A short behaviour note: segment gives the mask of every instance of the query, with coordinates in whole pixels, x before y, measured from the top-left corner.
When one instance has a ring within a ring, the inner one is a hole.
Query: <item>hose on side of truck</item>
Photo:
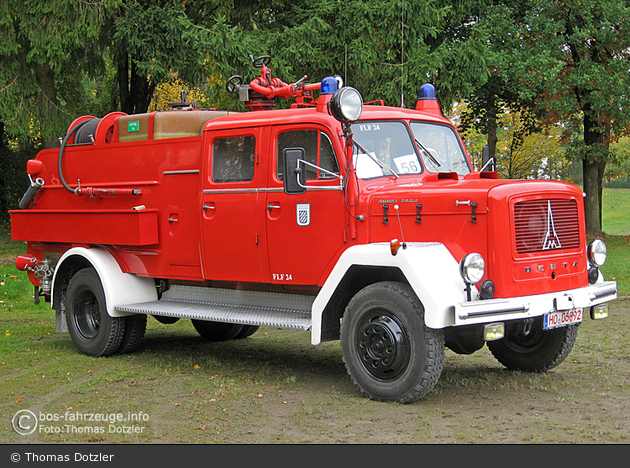
[[[67,183],[63,174],[62,166],[64,151],[71,137],[76,133],[75,144],[89,144],[94,142],[93,137],[95,131],[101,119],[92,118],[87,120],[82,121],[70,129],[61,142],[58,159],[58,166],[59,178],[64,188],[71,193],[78,196],[86,195],[93,197],[106,195],[117,196],[127,196],[142,195],[142,189],[130,188],[103,189],[94,187],[81,188],[80,183],[76,189],[71,188]]]
[[[65,189],[71,193],[76,194],[76,190],[71,188],[66,182],[63,174],[62,167],[63,154],[68,141],[72,136],[76,132],[82,127],[89,122],[96,119],[89,119],[91,120],[86,120],[79,123],[67,132],[61,143],[58,159],[58,167],[59,177],[62,184]]]

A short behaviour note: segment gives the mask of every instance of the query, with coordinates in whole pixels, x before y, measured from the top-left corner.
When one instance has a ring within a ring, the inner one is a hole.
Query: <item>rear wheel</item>
[[[133,353],[140,345],[143,339],[146,330],[147,320],[147,316],[143,314],[139,314],[126,317],[122,317],[125,322],[125,332],[118,353],[123,354]]]
[[[191,320],[196,331],[204,338],[209,341],[225,341],[233,339],[241,332],[244,325],[221,322],[198,320]]]
[[[251,325],[243,325],[243,326],[240,332],[236,335],[235,339],[243,339],[248,337],[254,334],[259,328],[259,326]]]
[[[506,323],[506,333],[503,339],[487,342],[488,347],[496,359],[508,369],[530,372],[544,372],[557,366],[564,361],[571,351],[577,338],[578,325],[572,325],[544,331],[542,324],[542,317]]]
[[[395,282],[383,282],[368,286],[355,295],[346,308],[341,327],[341,346],[345,365],[350,376],[361,391],[369,398],[380,401],[394,401],[402,403],[409,403],[423,398],[433,389],[441,374],[444,361],[444,337],[442,331],[428,328],[424,322],[424,308],[417,297],[408,285]]]
[[[66,296],[66,314],[68,329],[73,342],[79,351],[87,355],[98,357],[111,355],[118,350],[125,334],[125,322],[123,318],[111,317],[107,312],[104,291],[99,277],[95,270],[89,268],[78,271],[72,278],[69,283]]]

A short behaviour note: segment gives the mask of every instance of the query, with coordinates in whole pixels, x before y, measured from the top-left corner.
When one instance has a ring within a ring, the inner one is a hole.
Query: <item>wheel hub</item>
[[[75,310],[73,315],[77,330],[86,339],[93,339],[98,333],[100,326],[100,309],[96,297],[89,291],[83,291],[80,295],[75,306]]]
[[[399,323],[392,317],[384,315],[379,315],[365,322],[359,331],[356,344],[362,364],[370,374],[383,380],[393,380],[402,374],[408,365],[410,358],[409,341]]]

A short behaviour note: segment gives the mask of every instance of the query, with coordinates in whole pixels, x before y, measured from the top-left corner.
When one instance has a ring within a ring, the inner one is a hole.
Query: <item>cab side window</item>
[[[278,136],[277,147],[277,174],[279,179],[283,181],[283,151],[287,148],[303,148],[305,152],[305,159],[310,163],[334,173],[339,173],[339,167],[333,148],[332,143],[326,133],[315,130],[299,130],[283,132]],[[313,180],[332,179],[334,176],[309,165],[305,166],[307,180]]]
[[[212,171],[212,180],[219,183],[226,182],[244,182],[253,180],[254,176],[255,162],[255,138],[251,136],[236,137],[217,139],[213,142]]]

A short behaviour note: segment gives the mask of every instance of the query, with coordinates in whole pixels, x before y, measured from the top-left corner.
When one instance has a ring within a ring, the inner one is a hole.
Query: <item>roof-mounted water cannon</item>
[[[431,114],[438,116],[442,116],[436,94],[435,86],[430,83],[425,83],[420,87],[417,104],[416,105],[415,110]]]
[[[254,79],[247,84],[243,84],[243,80],[241,76],[235,75],[229,78],[226,84],[227,91],[231,93],[239,93],[239,101],[247,103],[245,105],[252,110],[269,110],[275,106],[275,97],[286,98],[297,97],[297,106],[306,105],[310,105],[313,99],[312,91],[321,88],[321,83],[305,83],[306,75],[294,83],[288,84],[277,78],[272,77],[271,69],[268,66],[271,57],[268,55],[261,56],[255,59],[251,54],[250,56],[253,66],[262,70],[260,76]]]

